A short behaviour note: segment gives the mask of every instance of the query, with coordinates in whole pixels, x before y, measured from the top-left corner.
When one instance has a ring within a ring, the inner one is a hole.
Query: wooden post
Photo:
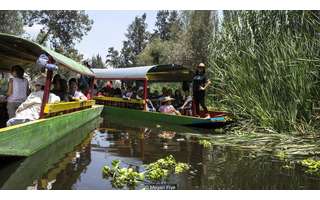
[[[44,119],[44,110],[45,106],[48,102],[50,92],[51,82],[53,74],[53,71],[51,70],[47,70],[46,82],[45,85],[42,101],[40,115],[41,120],[43,117]]]
[[[91,77],[90,82],[90,91],[91,95],[90,93],[91,99],[93,99],[93,94],[94,86],[94,82],[95,78],[93,77]]]
[[[145,103],[144,106],[144,110],[147,111],[147,79],[144,79],[144,99]]]

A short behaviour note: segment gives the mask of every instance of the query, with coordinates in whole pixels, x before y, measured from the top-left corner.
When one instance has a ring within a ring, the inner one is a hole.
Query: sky
[[[108,47],[115,47],[115,49],[120,50],[122,47],[122,41],[126,40],[125,34],[128,27],[133,21],[136,16],[140,16],[144,13],[148,14],[147,15],[146,22],[148,25],[147,30],[152,31],[156,20],[156,15],[157,11],[85,11],[89,16],[89,18],[95,20],[91,30],[86,36],[84,36],[80,42],[76,44],[76,48],[83,54],[85,59],[90,58],[94,55],[98,54],[101,55],[103,60],[105,60],[106,55]],[[34,26],[32,27],[25,27],[27,34],[34,38],[37,34],[41,28],[41,26]]]

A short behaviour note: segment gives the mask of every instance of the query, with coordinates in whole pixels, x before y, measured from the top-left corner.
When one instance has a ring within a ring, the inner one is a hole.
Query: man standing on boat
[[[195,109],[195,116],[200,115],[200,104],[203,109],[205,113],[208,113],[208,110],[205,104],[205,92],[207,88],[211,83],[211,81],[207,79],[207,77],[205,71],[205,65],[202,63],[200,63],[197,67],[197,69],[192,81],[193,81],[192,87],[193,89],[193,98]]]

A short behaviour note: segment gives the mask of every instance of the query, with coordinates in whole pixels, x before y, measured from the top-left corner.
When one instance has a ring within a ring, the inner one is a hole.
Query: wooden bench
[[[44,111],[45,117],[50,117],[73,112],[81,110],[88,108],[90,108],[95,104],[95,100],[85,100],[87,101],[82,101],[64,102],[54,103],[50,104],[46,104]]]

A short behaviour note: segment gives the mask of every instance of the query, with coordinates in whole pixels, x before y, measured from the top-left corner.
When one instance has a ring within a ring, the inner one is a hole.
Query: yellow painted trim
[[[50,104],[46,104],[44,111],[45,114],[47,114],[61,112],[73,109],[77,109],[80,108],[93,106],[95,104],[95,100],[87,100],[85,101],[66,102],[63,102]]]
[[[116,97],[109,97],[101,96],[97,96],[92,99],[96,100],[109,101],[117,102],[126,103],[141,104],[144,104],[144,100],[132,99],[129,100],[127,99]]]

